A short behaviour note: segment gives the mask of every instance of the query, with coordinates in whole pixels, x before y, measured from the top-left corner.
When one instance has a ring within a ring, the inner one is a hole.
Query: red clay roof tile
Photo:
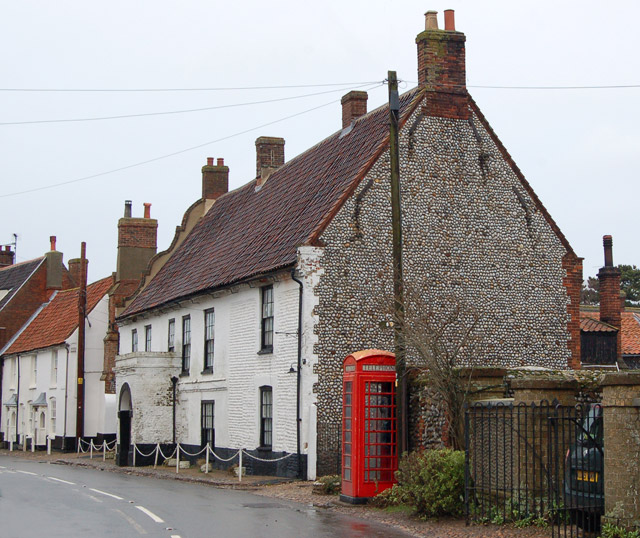
[[[78,325],[78,299],[79,287],[69,290],[59,291],[55,296],[37,315],[18,337],[5,353],[7,354],[21,353],[61,344],[71,335]],[[112,277],[107,277],[92,284],[87,287],[87,314],[93,310],[99,301],[107,292],[111,286],[113,281]]]
[[[218,198],[206,215],[197,223],[189,235],[158,273],[121,315],[126,316],[157,307],[178,299],[234,283],[294,264],[296,260],[297,247],[310,241],[315,232],[323,226],[327,217],[344,199],[344,194],[360,181],[388,141],[388,106],[383,106],[356,120],[350,132],[339,131],[285,164],[274,172],[257,193],[253,181]],[[417,88],[401,96],[401,117],[406,118],[422,98],[423,93]]]

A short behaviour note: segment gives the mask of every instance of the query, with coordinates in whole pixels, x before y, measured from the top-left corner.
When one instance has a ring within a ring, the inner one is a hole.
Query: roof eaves
[[[163,309],[175,304],[179,305],[181,302],[190,300],[196,297],[209,294],[235,286],[242,285],[254,280],[267,277],[275,273],[280,272],[284,269],[294,267],[296,262],[289,263],[280,265],[266,272],[256,273],[252,275],[245,276],[239,279],[213,287],[200,290],[175,298],[171,299],[148,308],[143,308],[129,313],[126,308],[121,315],[116,318],[116,321],[123,320],[143,314]]]

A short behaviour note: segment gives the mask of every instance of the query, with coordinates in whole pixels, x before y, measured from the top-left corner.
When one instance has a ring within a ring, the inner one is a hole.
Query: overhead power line
[[[0,195],[0,199],[54,188],[70,184],[81,182],[141,166],[195,150],[209,145],[243,135],[286,120],[294,118],[330,105],[335,104],[336,100],[331,101],[266,123],[223,137],[163,155],[128,165],[106,171],[74,179],[60,182],[53,184],[11,193]],[[377,83],[375,86],[366,88],[372,90],[382,86],[382,83]]]
[[[219,87],[189,88],[0,88],[1,92],[187,92],[210,91],[239,91],[254,90],[277,89],[289,89],[340,86],[347,86],[376,84],[377,81],[364,81],[359,82],[348,82],[334,83],[312,84],[288,85],[259,86]]]
[[[239,103],[189,109],[131,114],[96,117],[41,120],[32,120],[12,122],[0,122],[0,126],[54,123],[83,122],[108,120],[141,117],[182,114],[222,109],[264,104],[292,100],[344,91],[344,88],[324,91],[301,95],[284,97],[266,100]],[[380,82],[368,83],[357,86],[351,86],[354,88],[359,88]]]

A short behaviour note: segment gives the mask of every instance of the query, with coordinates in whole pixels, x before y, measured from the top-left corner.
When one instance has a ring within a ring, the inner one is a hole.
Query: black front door
[[[131,411],[128,410],[118,412],[120,424],[120,442],[118,454],[118,466],[128,466],[128,458],[131,441]]]

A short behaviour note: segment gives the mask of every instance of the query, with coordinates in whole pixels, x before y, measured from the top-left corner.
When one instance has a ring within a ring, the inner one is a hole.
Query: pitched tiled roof
[[[19,288],[27,281],[29,277],[43,261],[45,257],[41,257],[36,259],[27,261],[1,268],[0,271],[0,290],[7,290],[7,293],[0,297],[0,311],[7,304]]]
[[[57,292],[55,296],[37,315],[22,332],[5,353],[10,354],[27,352],[33,350],[61,344],[71,335],[78,325],[78,298],[79,288]],[[93,310],[99,301],[107,292],[111,286],[113,281],[111,276],[87,286],[87,314]]]
[[[126,316],[162,305],[178,299],[234,283],[294,264],[296,260],[297,247],[309,241],[325,226],[344,200],[352,191],[388,144],[388,106],[383,106],[356,120],[351,130],[338,132],[286,163],[272,174],[257,193],[253,182],[220,197],[158,273],[121,315]],[[424,95],[417,88],[401,96],[401,118],[406,119]]]
[[[640,355],[640,314],[636,312],[624,311],[622,315],[621,342],[622,352],[623,355]],[[600,329],[609,331],[616,330],[609,325],[599,321],[599,311],[581,311],[581,330],[589,331],[598,329],[584,329],[583,326],[590,321],[604,327],[610,328],[608,329]]]
[[[581,331],[588,332],[617,332],[618,329],[606,323],[599,321],[599,313],[595,312],[596,316],[593,316],[594,312],[581,312],[581,318],[580,327]]]

